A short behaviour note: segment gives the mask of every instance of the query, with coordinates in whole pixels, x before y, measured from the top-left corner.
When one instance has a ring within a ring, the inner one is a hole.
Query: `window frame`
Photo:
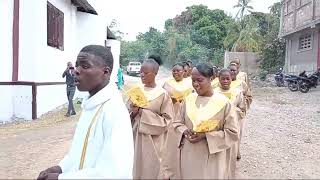
[[[301,35],[300,35],[298,39],[298,52],[300,52],[309,51],[313,49],[313,41],[314,41],[313,37],[313,33],[305,33]],[[304,46],[308,46],[305,41],[310,41],[310,47],[306,47]],[[302,48],[301,44],[304,43],[303,47]],[[303,41],[305,42],[302,42]]]
[[[47,0],[47,46],[48,46],[64,51],[64,13]]]

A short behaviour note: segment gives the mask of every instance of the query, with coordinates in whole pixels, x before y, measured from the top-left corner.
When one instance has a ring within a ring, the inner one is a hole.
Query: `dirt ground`
[[[306,178],[320,178],[320,89],[312,89],[310,93],[304,94],[297,92],[291,92],[286,88],[264,87],[262,88],[254,87],[254,100],[249,113],[246,119],[246,128],[242,142],[242,159],[238,162],[237,175],[238,178],[283,178],[287,179]],[[5,125],[0,125],[0,179],[25,179],[36,178],[40,171],[50,166],[57,164],[66,153],[69,147],[79,114],[70,118],[63,117],[65,110],[61,110],[49,113],[38,120],[31,122],[27,122]]]

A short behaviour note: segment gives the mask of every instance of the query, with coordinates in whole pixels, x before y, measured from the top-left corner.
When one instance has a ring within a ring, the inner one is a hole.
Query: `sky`
[[[165,21],[170,18],[174,18],[175,16],[180,14],[187,6],[202,4],[208,6],[209,9],[222,9],[228,14],[235,16],[238,11],[232,7],[237,4],[238,0],[101,0],[101,7],[103,6],[107,11],[103,10],[102,14],[105,14],[109,23],[114,19],[118,22],[118,29],[125,33],[124,39],[130,41],[135,39],[139,32],[144,32],[148,31],[149,27],[153,27],[159,30],[163,31]],[[252,0],[251,7],[253,5],[254,11],[265,12],[269,12],[268,6],[269,7],[276,2],[278,2],[281,0]],[[99,7],[97,10],[100,15],[101,13],[99,12]]]

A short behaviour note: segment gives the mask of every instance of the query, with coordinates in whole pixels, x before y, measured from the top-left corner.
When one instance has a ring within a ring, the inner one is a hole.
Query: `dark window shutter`
[[[58,33],[59,31],[58,36],[58,46],[60,50],[64,50],[64,15],[60,10],[58,18],[58,31],[59,29]]]
[[[64,48],[64,15],[62,11],[55,7],[49,2],[47,2],[47,44],[52,47],[59,48],[57,49],[63,50]]]
[[[52,27],[53,23],[52,25],[53,21],[53,8],[51,4],[49,2],[47,5],[47,43],[49,46],[53,46],[53,25]]]

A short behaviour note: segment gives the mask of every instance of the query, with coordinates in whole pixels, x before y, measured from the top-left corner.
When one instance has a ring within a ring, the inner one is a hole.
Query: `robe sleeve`
[[[243,90],[243,94],[245,99],[246,105],[246,110],[247,110],[249,109],[252,102],[252,94],[250,89],[248,85],[244,82],[242,84]]]
[[[159,98],[163,97],[162,98],[161,104],[159,104],[160,109],[160,113],[159,114],[148,109],[141,109],[141,117],[137,116],[136,118],[140,118],[139,131],[141,133],[152,135],[160,135],[167,131],[168,126],[172,120],[174,115],[172,101],[170,97],[167,93],[165,93]]]
[[[238,96],[238,103],[237,108],[239,112],[240,117],[242,120],[245,116],[246,112],[246,103],[245,98],[242,92],[240,92],[240,94]]]
[[[124,115],[118,115],[113,117],[109,117],[113,122],[110,135],[104,138],[103,146],[100,152],[99,157],[94,168],[85,168],[81,170],[71,171],[65,173],[59,174],[59,179],[132,179],[133,157],[133,141],[131,125],[128,121],[128,117],[124,117]],[[120,117],[123,120],[119,120]],[[107,118],[105,114],[105,118]]]
[[[179,147],[181,145],[183,137],[183,132],[188,129],[189,129],[185,124],[185,119],[184,117],[186,109],[185,101],[184,100],[181,106],[181,108],[178,112],[174,120],[173,121],[172,125],[174,129],[175,133],[179,134],[178,135],[178,142],[177,147]]]
[[[239,125],[238,120],[236,116],[236,112],[232,109],[232,105],[228,102],[227,104],[224,111],[225,115],[224,118],[224,124],[221,130],[208,132],[206,133],[206,137],[208,144],[209,153],[212,154],[217,153],[229,148],[235,143],[238,141],[240,132],[239,131]]]

